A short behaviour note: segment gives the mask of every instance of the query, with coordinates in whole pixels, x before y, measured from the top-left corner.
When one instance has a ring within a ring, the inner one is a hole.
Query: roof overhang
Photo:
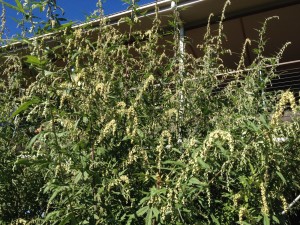
[[[206,25],[208,18],[211,13],[215,14],[214,20],[217,21],[222,12],[226,0],[179,0],[174,8],[174,1],[170,0],[162,0],[156,2],[144,5],[138,8],[140,22],[136,25],[136,29],[146,30],[152,27],[153,19],[157,13],[160,17],[162,26],[168,26],[170,20],[176,7],[179,13],[181,21],[186,29],[191,29]],[[226,18],[228,19],[256,13],[276,8],[278,8],[294,4],[300,4],[298,0],[231,0],[231,5],[226,10]],[[126,22],[122,22],[122,18],[132,16],[133,11],[130,9],[106,16],[109,26],[114,26],[124,32],[129,31],[129,26]],[[82,28],[92,29],[98,27],[100,19],[95,20],[72,26],[73,29]],[[30,40],[43,38],[50,39],[60,32],[55,32],[53,33],[49,33],[31,38]],[[20,42],[9,44],[10,49],[12,47],[15,49],[23,48],[23,44]],[[9,46],[2,46],[3,49]]]
[[[180,18],[187,29],[197,26],[202,26],[207,24],[208,17],[212,12],[215,16],[215,20],[218,20],[221,14],[226,1],[227,0],[179,0],[176,7],[180,14]],[[300,4],[298,0],[231,0],[231,4],[226,10],[226,18],[230,19],[260,12],[270,10],[295,4]],[[156,3],[152,3],[139,7],[140,16],[139,17],[142,28],[145,29],[150,28],[151,25],[156,12],[156,7],[163,25],[167,25],[170,18],[173,14],[175,8],[172,0],[163,0]],[[120,20],[125,17],[131,17],[132,13],[132,10],[128,10],[106,16],[110,25],[120,25]],[[89,22],[77,25],[73,27],[75,28],[88,25],[94,26],[98,26],[99,20]]]

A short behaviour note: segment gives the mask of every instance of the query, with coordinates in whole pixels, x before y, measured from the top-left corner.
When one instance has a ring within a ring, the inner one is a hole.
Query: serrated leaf
[[[147,196],[147,197],[142,198],[139,203],[140,205],[144,203],[146,201],[150,199],[151,198]]]
[[[146,223],[144,224],[148,225],[152,225],[152,208],[150,208],[147,213],[147,215],[145,221]]]
[[[142,216],[143,215],[148,211],[149,207],[150,206],[145,206],[141,208],[137,211],[137,216]]]
[[[155,206],[154,208],[152,208],[153,215],[158,221],[159,211]]]

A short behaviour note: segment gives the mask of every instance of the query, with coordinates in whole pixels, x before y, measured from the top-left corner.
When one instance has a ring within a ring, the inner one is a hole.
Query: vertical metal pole
[[[178,140],[178,144],[181,144],[183,140],[182,133],[182,125],[184,110],[184,97],[182,89],[183,80],[184,72],[184,53],[185,49],[184,38],[184,34],[185,32],[184,27],[181,23],[179,33],[179,69],[180,83],[180,87],[181,89],[179,93],[179,129]]]
[[[176,6],[177,5],[175,1],[172,1],[171,4],[171,9],[174,9]]]
[[[182,88],[183,83],[184,69],[184,53],[185,49],[184,38],[185,32],[184,27],[180,20],[179,15],[176,16],[177,23],[179,23],[179,39],[178,52],[175,54],[179,54],[176,56],[179,57],[179,89],[180,87],[179,96],[179,101],[178,120],[178,139],[177,141],[179,145],[181,145],[183,141],[182,128],[183,124],[184,108],[184,96]],[[177,2],[175,1],[171,1],[170,9],[174,10],[174,13],[178,13],[176,10],[177,6]]]
[[[294,204],[298,202],[296,201],[299,201],[300,199],[300,195],[299,195],[295,198],[297,199],[294,199],[292,203],[290,203],[287,209],[288,210],[293,207]],[[281,214],[283,215],[287,213],[287,211],[283,211]]]
[[[266,107],[266,103],[264,97],[265,99],[265,92],[263,89],[261,94],[262,98],[264,110],[263,108],[264,111]],[[260,83],[261,82],[263,82],[262,76],[262,72],[260,69],[259,74]]]
[[[180,60],[181,66],[183,66],[183,57],[185,48],[184,43],[184,37],[185,31],[183,25],[181,25],[180,28],[180,35],[179,39],[180,37],[179,44]]]

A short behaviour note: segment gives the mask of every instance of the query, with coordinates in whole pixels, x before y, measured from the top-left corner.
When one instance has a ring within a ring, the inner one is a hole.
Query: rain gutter
[[[139,16],[138,17],[138,18],[142,18],[147,17],[153,15],[155,15],[156,11],[155,7],[157,6],[158,8],[158,13],[168,12],[168,11],[172,12],[174,9],[174,1],[170,0],[162,0],[164,1],[160,1],[143,5],[138,8],[138,11],[142,12],[146,12],[146,14]],[[107,25],[115,25],[119,23],[120,19],[130,16],[132,12],[132,9],[128,10],[127,10],[116,13],[106,16],[104,17],[109,21]],[[83,28],[87,26],[91,26],[91,29],[95,28],[98,26],[101,19],[97,19],[95,20],[75,25],[70,28],[74,29]],[[201,2],[205,0],[184,0],[179,2],[178,2],[176,7],[181,8],[189,6],[200,3]],[[5,45],[0,47],[2,49],[15,47],[14,48],[15,51],[24,48],[24,44],[19,41],[17,42]],[[29,38],[29,41],[32,41],[53,36],[61,33],[64,31],[55,31],[57,32],[53,32]]]

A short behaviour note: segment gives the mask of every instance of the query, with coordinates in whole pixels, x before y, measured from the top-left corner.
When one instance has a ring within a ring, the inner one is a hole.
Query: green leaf
[[[39,99],[35,98],[32,98],[34,99],[28,101],[24,103],[20,106],[19,107],[10,117],[10,119],[11,119],[20,113],[24,111],[30,107],[28,106],[32,106],[31,105],[39,103]]]
[[[87,124],[89,120],[88,119],[87,117],[83,117],[82,119],[83,123]]]
[[[264,126],[268,128],[269,126],[266,119],[266,116],[261,114],[259,118],[260,118],[260,120],[263,124]]]
[[[264,225],[270,225],[270,220],[268,216],[269,215],[264,215]]]
[[[20,8],[16,6],[10,4],[2,0],[0,0],[0,3],[2,3],[8,7],[12,9],[20,12],[25,14],[25,12],[22,6],[21,8]]]
[[[74,180],[74,183],[77,184],[82,178],[82,173],[83,172],[79,171]]]
[[[72,214],[68,214],[59,224],[60,225],[65,225],[66,224],[71,220]]]
[[[165,160],[167,161],[162,162],[162,164],[168,164],[173,165],[184,166],[185,164],[183,162],[179,161]]]
[[[212,214],[210,215],[212,219],[215,224],[220,225],[220,224],[217,218]]]
[[[197,160],[204,169],[210,169],[210,166],[206,163],[199,157],[198,156]]]
[[[14,163],[17,165],[24,165],[28,166],[32,164],[32,161],[30,159],[24,158],[20,158]]]
[[[224,147],[223,147],[221,142],[220,141],[216,141],[215,143],[218,148],[220,149],[224,156],[230,157],[228,156],[230,156],[229,151],[225,150]]]
[[[30,149],[35,142],[41,135],[43,133],[39,133],[32,138],[31,139],[30,141],[26,147],[28,149]]]
[[[135,217],[135,215],[134,214],[130,214],[126,223],[126,225],[131,225],[132,221]]]
[[[25,12],[23,6],[19,0],[15,0],[15,1],[17,5],[18,11],[19,11],[25,14]]]
[[[242,222],[239,222],[239,224],[244,225],[252,225],[244,221],[240,221]]]
[[[60,212],[58,209],[57,211],[53,211],[47,214],[47,215],[45,219],[45,221],[47,221],[51,219],[51,218],[59,215],[60,213]]]
[[[87,180],[89,177],[89,175],[85,170],[83,174],[84,180]]]
[[[51,203],[54,198],[61,192],[65,190],[66,187],[64,186],[61,186],[57,187],[49,199],[48,202]]]
[[[177,153],[182,154],[182,150],[181,152],[180,150],[176,148],[172,148],[172,152],[173,151]]]
[[[158,221],[159,211],[155,206],[154,208],[152,208],[153,215]]]
[[[72,55],[71,59],[74,60],[75,60],[75,59],[79,54],[80,56],[80,52],[76,52]]]
[[[150,196],[160,195],[161,194],[165,194],[167,190],[166,188],[158,188],[158,189],[154,187],[152,187],[151,190]]]
[[[272,216],[272,220],[276,222],[278,224],[280,224],[280,222],[278,218],[274,215]]]
[[[247,121],[248,128],[253,131],[258,132],[259,131],[259,127],[256,126],[253,122],[249,121]]]
[[[201,183],[198,179],[193,177],[193,178],[190,179],[189,182],[190,185],[196,184],[197,185],[201,185]]]
[[[277,171],[276,172],[276,173],[280,178],[283,182],[285,184],[286,184],[286,180],[283,176],[281,172]]]
[[[25,62],[29,63],[38,67],[40,67],[46,64],[46,62],[47,61],[43,60],[42,61],[38,59],[38,57],[30,55],[28,55],[26,56],[26,60]]]
[[[52,76],[50,75],[54,74],[54,72],[48,71],[44,71],[46,77],[47,76]]]
[[[152,225],[152,208],[150,208],[147,213],[147,215],[145,221],[146,223],[144,224],[148,225]]]
[[[106,151],[106,149],[102,147],[98,147],[96,151],[96,154],[99,156],[105,155]]]
[[[71,26],[75,23],[71,21],[71,22],[66,23],[60,26],[59,29],[60,30],[64,29],[68,27],[73,27]]]
[[[138,134],[140,138],[144,138],[144,133],[139,129],[137,129],[137,134]]]
[[[137,216],[142,216],[143,215],[148,211],[149,207],[150,206],[145,206],[141,208],[137,211]]]
[[[142,198],[139,203],[140,205],[144,203],[146,201],[150,199],[150,197],[148,196],[143,198]]]

